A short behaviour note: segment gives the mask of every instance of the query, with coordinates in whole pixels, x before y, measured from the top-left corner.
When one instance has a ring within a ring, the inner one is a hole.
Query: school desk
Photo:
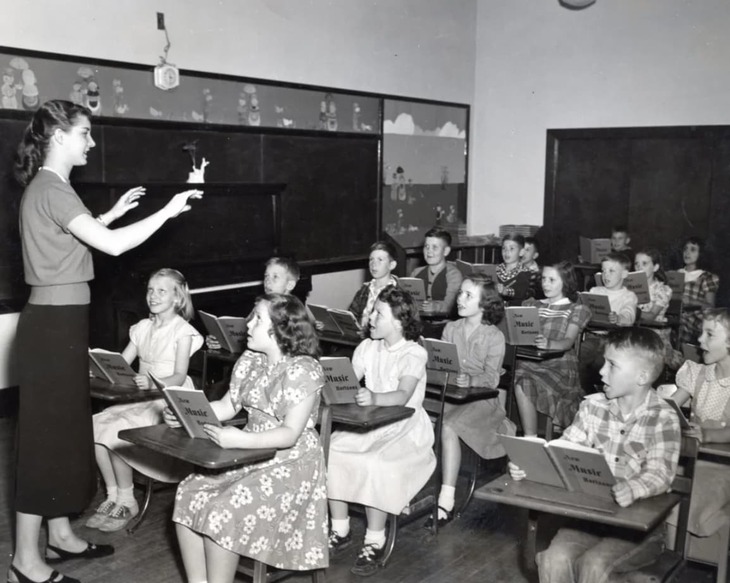
[[[526,566],[534,569],[537,539],[538,515],[542,513],[589,521],[639,532],[648,533],[658,526],[668,515],[674,506],[681,500],[681,495],[674,493],[667,493],[636,501],[624,509],[614,502],[526,480],[514,481],[507,473],[476,490],[474,496],[478,499],[512,506],[528,510],[528,530],[523,549],[523,557]]]
[[[203,352],[203,360],[201,380],[203,390],[205,390],[207,386],[208,363],[209,359],[212,360],[220,361],[232,366],[238,359],[241,355],[241,353],[234,353],[221,349],[218,350],[206,349]]]
[[[516,358],[519,359],[535,361],[543,361],[559,357],[565,354],[566,350],[550,349],[541,349],[534,346],[516,346]]]
[[[106,380],[95,377],[90,378],[90,394],[91,398],[111,404],[129,403],[157,399],[162,397],[161,393],[154,389],[140,389],[135,385],[131,385],[113,384]]]

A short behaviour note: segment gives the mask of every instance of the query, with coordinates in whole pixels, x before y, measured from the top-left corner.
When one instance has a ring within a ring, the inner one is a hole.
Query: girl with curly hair
[[[564,261],[544,268],[542,274],[542,288],[545,296],[543,300],[526,300],[522,305],[539,307],[540,333],[535,340],[535,345],[541,349],[552,349],[565,351],[562,356],[538,362],[521,360],[517,362],[515,374],[515,395],[525,436],[535,436],[537,432],[537,412],[547,415],[559,426],[566,427],[572,423],[584,393],[580,383],[578,368],[577,341],[591,317],[590,308],[577,302],[577,279],[571,263]]]
[[[258,299],[248,326],[248,349],[235,364],[228,394],[211,405],[221,421],[230,420],[244,407],[249,419],[245,428],[204,426],[211,440],[222,448],[277,448],[274,459],[219,474],[191,474],[178,486],[173,517],[188,581],[233,582],[240,556],[246,556],[272,566],[289,570],[322,569],[328,567],[327,514],[324,456],[315,427],[324,377],[318,361],[319,345],[314,327],[302,303],[292,295],[268,294]],[[166,408],[163,415],[167,425],[180,426],[173,414]]]
[[[417,305],[408,293],[397,287],[388,286],[380,294],[370,317],[370,336],[357,347],[353,356],[353,367],[359,379],[365,376],[365,386],[356,393],[356,403],[361,406],[392,406],[403,405],[416,409],[412,417],[368,432],[334,431],[331,439],[328,470],[328,495],[330,499],[331,526],[329,544],[331,553],[336,553],[351,544],[348,502],[363,504],[366,508],[367,526],[364,542],[351,572],[360,575],[372,575],[382,564],[385,540],[385,527],[388,514],[399,514],[429,479],[437,464],[432,450],[434,435],[430,420],[422,405],[425,394],[427,353],[417,342],[420,331]]]
[[[494,388],[498,385],[505,352],[505,337],[496,326],[504,319],[504,304],[494,285],[487,279],[481,276],[472,276],[462,281],[456,303],[460,320],[447,323],[441,336],[444,341],[456,344],[461,361],[459,374],[455,380],[455,384],[462,387],[476,386]],[[439,527],[452,521],[455,496],[455,489],[461,462],[461,440],[483,459],[494,459],[506,454],[497,434],[515,435],[515,426],[507,419],[504,404],[506,395],[500,395],[500,398],[481,400],[461,405],[446,403],[441,438],[442,452],[442,482],[438,503],[438,515]],[[424,526],[430,529],[433,525],[433,517],[429,517]]]

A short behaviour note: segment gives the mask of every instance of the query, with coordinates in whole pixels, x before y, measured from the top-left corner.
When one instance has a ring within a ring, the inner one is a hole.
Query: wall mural
[[[465,234],[466,218],[466,205],[467,107],[451,106],[386,99],[384,103],[383,142],[383,184],[382,227],[404,247],[416,247],[422,245],[424,232],[436,224],[452,231],[454,238]]]
[[[336,91],[293,88],[255,81],[220,79],[181,72],[179,88],[164,92],[154,87],[152,69],[128,68],[22,55],[6,54],[8,49],[0,49],[0,70],[2,74],[0,106],[5,109],[34,110],[45,100],[60,98],[87,105],[94,115],[112,117],[283,128],[328,131],[379,133],[379,99]]]

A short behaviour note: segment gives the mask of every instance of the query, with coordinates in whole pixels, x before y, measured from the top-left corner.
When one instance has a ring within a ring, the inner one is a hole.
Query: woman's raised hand
[[[189,199],[201,199],[204,191],[193,189],[178,193],[172,197],[165,207],[170,213],[170,218],[174,218],[184,212],[188,211],[191,207],[189,203]]]
[[[109,223],[122,217],[130,210],[138,206],[140,197],[144,196],[146,192],[145,187],[139,186],[129,190],[121,196],[107,214],[108,218],[107,222]]]

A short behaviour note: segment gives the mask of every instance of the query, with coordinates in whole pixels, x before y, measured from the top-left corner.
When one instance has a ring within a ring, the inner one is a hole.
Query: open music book
[[[89,360],[91,372],[95,377],[107,380],[111,383],[128,386],[135,386],[134,379],[137,374],[126,361],[120,353],[97,348],[89,349]]]
[[[402,277],[398,279],[398,284],[402,289],[410,294],[414,301],[418,302],[422,302],[427,300],[425,284],[421,278],[415,277]]]
[[[247,318],[231,316],[216,316],[201,310],[197,310],[208,333],[214,336],[225,350],[232,353],[239,353],[243,351],[244,346],[247,334]]]
[[[608,238],[597,238],[593,239],[581,236],[579,239],[579,244],[580,254],[584,261],[591,264],[600,264],[604,257],[611,252],[611,240]]]
[[[314,304],[307,304],[307,305],[315,319],[323,324],[323,331],[342,335],[349,338],[358,339],[362,339],[362,329],[354,314],[347,310],[336,309]]]
[[[471,263],[457,259],[455,262],[456,266],[465,278],[477,275],[483,276],[493,283],[497,283],[496,266],[495,264]]]
[[[147,373],[155,387],[160,390],[167,404],[174,413],[182,426],[191,438],[199,438],[210,439],[203,429],[203,424],[222,426],[203,391],[189,388],[175,386],[167,387],[161,380],[151,373]]]
[[[525,471],[527,480],[567,489],[572,492],[579,492],[596,497],[613,500],[612,488],[616,481],[601,451],[560,439],[548,442],[540,438],[516,437],[500,435],[500,439],[511,461]]]

